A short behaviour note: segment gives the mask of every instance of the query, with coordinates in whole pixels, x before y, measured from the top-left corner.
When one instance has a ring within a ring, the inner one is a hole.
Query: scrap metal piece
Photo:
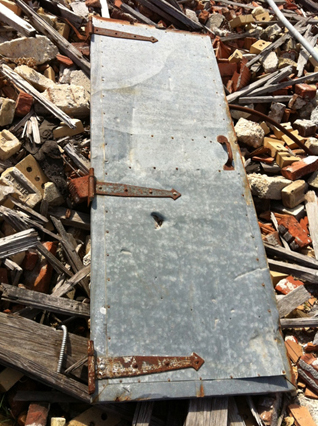
[[[154,356],[137,356],[115,357],[101,357],[97,358],[97,379],[128,377],[165,372],[169,371],[190,368],[194,368],[197,372],[205,362],[200,356],[193,352],[190,357]]]
[[[102,28],[93,26],[93,33],[99,35],[118,38],[128,39],[132,40],[147,41],[154,43],[159,42],[157,41],[159,40],[152,36],[147,36],[136,34],[129,33],[120,31]]]

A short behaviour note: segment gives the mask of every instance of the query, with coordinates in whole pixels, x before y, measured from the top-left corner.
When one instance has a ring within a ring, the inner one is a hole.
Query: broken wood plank
[[[204,398],[192,399],[190,400],[188,414],[184,426],[227,426],[228,422],[228,397],[219,397],[217,398]]]
[[[18,285],[21,276],[23,272],[23,270],[18,264],[13,261],[9,259],[5,259],[3,262],[3,263],[11,272],[11,281],[14,286]],[[13,273],[14,271],[14,275]]]
[[[230,397],[228,401],[228,426],[246,426],[244,421],[240,414],[239,413],[237,405],[235,401],[234,397]]]
[[[132,422],[132,426],[149,426],[150,424],[154,403],[153,401],[147,401],[143,402],[138,402],[135,411],[134,417]]]
[[[305,285],[301,285],[294,290],[289,293],[278,301],[277,305],[280,317],[283,317],[287,315],[296,308],[310,299],[312,295],[311,294],[306,288]]]
[[[249,67],[263,58],[272,51],[276,49],[286,42],[290,37],[290,34],[285,34],[284,36],[279,38],[274,42],[272,43],[263,50],[255,57],[251,59],[251,60],[247,62],[246,66]]]
[[[71,277],[73,276],[73,273],[66,268],[53,254],[49,252],[41,242],[36,243],[36,249],[44,256],[51,265],[56,272],[59,273],[64,273],[66,276]]]
[[[277,71],[273,73],[273,74],[265,76],[246,86],[242,89],[231,94],[225,97],[227,98],[228,103],[234,102],[236,99],[243,95],[249,94],[251,92],[261,86],[265,86],[263,85],[269,80],[275,76],[276,76],[280,75],[280,71]]]
[[[51,216],[51,219],[55,227],[58,231],[62,239],[61,243],[65,253],[69,261],[74,272],[75,273],[82,269],[84,266],[78,254],[69,239],[69,236],[65,230],[63,225],[60,220],[55,218],[56,217]],[[80,283],[89,297],[90,294],[89,283],[86,277],[80,281]]]
[[[255,96],[271,93],[275,91],[280,90],[289,86],[293,86],[293,85],[302,83],[307,82],[317,81],[318,79],[318,72],[314,72],[303,77],[286,81],[281,83],[275,84],[262,88],[254,90],[249,93]]]
[[[35,36],[36,32],[35,28],[23,19],[21,18],[17,15],[11,10],[4,5],[0,3],[0,21],[5,23],[9,25],[24,36],[29,37]]]
[[[76,152],[76,150],[73,144],[69,143],[63,148],[68,157],[74,162],[74,163],[84,174],[88,174],[89,173],[90,165],[90,161],[82,155]]]
[[[290,413],[294,418],[295,420],[295,424],[298,426],[316,426],[316,421],[315,423],[313,419],[307,408],[305,406],[301,406],[294,404],[288,406],[288,409]]]
[[[303,281],[306,281],[310,283],[317,284],[318,282],[318,272],[317,270],[301,266],[284,262],[268,259],[269,268],[273,271],[285,273],[289,275],[293,275]]]
[[[286,96],[262,96],[240,97],[238,101],[239,104],[258,103],[262,103],[281,102],[288,102],[292,97],[292,95],[288,95]]]
[[[91,75],[90,74],[90,64],[85,58],[79,50],[78,50],[61,35],[49,24],[42,18],[28,5],[22,0],[16,0],[16,3],[29,18],[32,24],[36,29],[38,31],[48,37],[52,42],[58,46],[59,50],[72,60],[76,65],[84,71],[87,76]],[[64,121],[63,119],[60,121]]]
[[[49,214],[61,220],[62,224],[66,226],[71,226],[82,229],[86,230],[90,230],[90,218],[89,214],[72,210],[62,207],[58,207],[53,209],[49,209]]]
[[[268,257],[276,257],[281,259],[290,261],[309,268],[318,269],[318,261],[310,257],[297,252],[285,249],[281,247],[274,246],[264,243],[265,250]]]
[[[90,265],[87,265],[80,270],[75,274],[61,286],[52,292],[53,296],[60,297],[66,294],[75,287],[76,283],[77,284],[90,273]]]
[[[1,337],[0,354],[0,364],[11,367],[23,372],[27,375],[85,402],[90,401],[86,385],[82,383],[87,380],[87,371],[86,366],[73,371],[72,377],[68,377],[56,371],[62,340],[62,331],[35,322],[24,318],[4,314],[0,312],[0,333]],[[63,365],[63,369],[72,365],[87,354],[87,339],[68,333],[68,337]],[[80,379],[82,382],[78,382],[76,378]],[[42,356],[38,354],[46,354]]]
[[[86,317],[90,317],[90,305],[86,303],[82,303],[74,300],[50,295],[18,287],[2,283],[0,287],[2,291],[2,299],[5,300],[39,309],[57,313],[63,315]]]
[[[32,96],[37,101],[42,105],[51,113],[56,116],[59,120],[64,122],[71,128],[76,128],[76,127],[71,118],[59,108],[55,106],[52,102],[47,99],[39,92],[29,83],[25,80],[18,74],[5,64],[3,62],[0,66],[0,70],[2,74],[3,74],[18,87],[24,91]]]
[[[315,328],[313,327],[318,327],[318,317],[305,317],[307,318],[303,318],[281,319],[280,322],[282,328],[297,328],[310,327]]]
[[[154,4],[159,8],[165,12],[170,16],[171,16],[179,22],[180,22],[188,28],[192,30],[198,31],[202,30],[203,26],[199,23],[194,22],[179,10],[164,0],[148,0],[151,2],[150,3]]]
[[[142,14],[138,11],[134,9],[127,4],[126,3],[122,3],[120,7],[121,10],[127,13],[128,13],[138,20],[138,21],[148,25],[158,27],[156,23],[155,23],[144,15]]]
[[[317,197],[314,191],[308,191],[306,195],[305,194],[306,205],[306,209],[308,220],[309,229],[315,254],[315,257],[317,261],[318,259],[318,210]]]
[[[79,28],[83,22],[83,18],[75,13],[71,10],[66,7],[62,3],[58,2],[53,2],[49,0],[39,0],[39,2],[44,9],[55,15],[60,17],[65,18],[69,21],[77,28]]]
[[[36,245],[39,240],[38,233],[32,228],[6,237],[0,238],[0,259],[2,259],[13,255],[27,250],[36,246]]]
[[[36,220],[39,220],[41,223],[46,224],[50,221],[44,216],[34,210],[26,205],[27,204],[9,195],[8,197],[12,202],[15,205],[20,209],[30,215]]]

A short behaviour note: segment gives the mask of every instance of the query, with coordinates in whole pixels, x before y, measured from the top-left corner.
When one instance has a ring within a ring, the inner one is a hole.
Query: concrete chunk
[[[16,39],[0,44],[0,54],[1,54],[9,58],[33,58],[37,65],[42,64],[55,58],[55,56],[59,53],[57,48],[46,36],[39,35],[31,38],[25,37]]]
[[[255,148],[259,147],[262,145],[265,133],[261,126],[258,124],[243,118],[240,118],[235,127],[235,131],[239,142],[244,143]]]
[[[71,85],[80,86],[84,87],[86,91],[90,94],[90,80],[85,74],[82,70],[75,70],[70,72],[70,83]]]
[[[289,185],[282,189],[282,202],[285,207],[292,208],[296,207],[298,205],[304,201],[305,195],[305,191],[307,190],[308,186],[304,180],[297,180]]]
[[[46,90],[43,95],[52,102],[64,112],[72,117],[77,118],[83,118],[89,116],[90,108],[89,95],[85,89],[81,86],[69,85],[56,85],[55,86]]]
[[[15,113],[16,102],[14,100],[7,98],[0,98],[0,126],[3,126],[10,125],[13,121]]]
[[[278,64],[278,58],[275,52],[270,52],[265,58],[263,61],[263,66],[265,73],[271,73],[277,70]]]
[[[53,182],[48,182],[44,184],[44,192],[43,199],[47,201],[50,206],[58,206],[64,203],[64,199]]]
[[[282,198],[281,194],[281,190],[293,182],[280,176],[276,176],[270,177],[266,175],[256,174],[258,173],[255,173],[247,175],[252,194],[264,199],[280,200]]]
[[[305,143],[305,146],[310,149],[313,155],[318,155],[318,139],[313,137],[309,137]]]
[[[293,127],[298,130],[299,134],[302,136],[306,137],[315,134],[317,126],[316,125],[313,121],[304,119],[298,119],[293,123]]]
[[[16,167],[10,167],[6,171],[2,173],[1,178],[4,184],[11,185],[14,187],[19,195],[20,200],[26,203],[29,207],[33,208],[37,203],[41,201],[42,197],[41,192],[32,184],[30,180],[26,178],[24,174],[19,171]]]
[[[8,130],[4,130],[0,132],[0,159],[4,161],[8,159],[17,152],[18,152],[22,145],[20,141],[9,131]]]
[[[54,87],[55,83],[50,79],[45,77],[45,76],[31,68],[26,65],[23,65],[16,67],[14,71],[17,73],[27,81],[34,87],[41,92],[51,87]]]

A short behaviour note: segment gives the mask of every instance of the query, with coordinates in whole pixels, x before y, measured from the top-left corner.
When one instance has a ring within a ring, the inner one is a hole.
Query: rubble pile
[[[310,426],[318,423],[318,321],[317,317],[318,247],[318,105],[317,101],[318,63],[288,31],[265,2],[255,1],[244,4],[231,1],[173,0],[113,0],[108,5],[98,0],[25,3],[21,0],[0,0],[0,275],[1,279],[0,324],[1,335],[0,362],[0,389],[1,393],[0,424],[15,425],[46,424],[49,420],[52,426],[101,424],[137,424],[141,403],[117,407],[111,404],[101,408],[90,408],[87,390],[87,341],[89,337],[89,280],[91,256],[89,208],[86,201],[76,202],[70,193],[69,185],[75,178],[87,176],[90,168],[90,100],[89,55],[90,19],[94,14],[158,27],[208,33],[211,38],[253,197],[275,290],[287,352],[292,364],[297,392],[292,395],[272,395],[235,399],[243,424],[286,425]],[[318,43],[318,4],[310,0],[277,0],[278,8],[313,47]],[[178,413],[171,402],[145,403],[152,419],[142,424],[169,424],[170,418],[183,422],[187,414],[187,401],[177,401]],[[58,364],[65,325],[75,352],[66,347],[67,356]]]

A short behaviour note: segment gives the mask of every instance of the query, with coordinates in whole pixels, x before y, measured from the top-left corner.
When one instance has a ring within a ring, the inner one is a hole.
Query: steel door
[[[143,25],[132,25],[112,20],[94,19],[95,26],[159,39],[156,43],[97,35],[93,36],[91,50],[92,71],[91,80],[92,117],[91,124],[92,162],[97,180],[165,190],[175,190],[182,194],[180,198],[142,198],[98,195],[92,205],[92,296],[91,329],[97,360],[97,375],[105,373],[105,365],[113,362],[113,377],[98,380],[94,401],[130,400],[283,391],[291,388],[285,377],[288,367],[284,346],[278,330],[278,317],[274,294],[252,200],[238,149],[217,66],[209,36],[178,31],[162,31]],[[176,357],[165,362],[166,370],[132,377],[118,376],[119,358],[124,356],[130,371],[135,367],[130,362],[133,356],[162,357]],[[187,368],[169,371],[168,365],[194,353],[205,361],[198,370]]]

